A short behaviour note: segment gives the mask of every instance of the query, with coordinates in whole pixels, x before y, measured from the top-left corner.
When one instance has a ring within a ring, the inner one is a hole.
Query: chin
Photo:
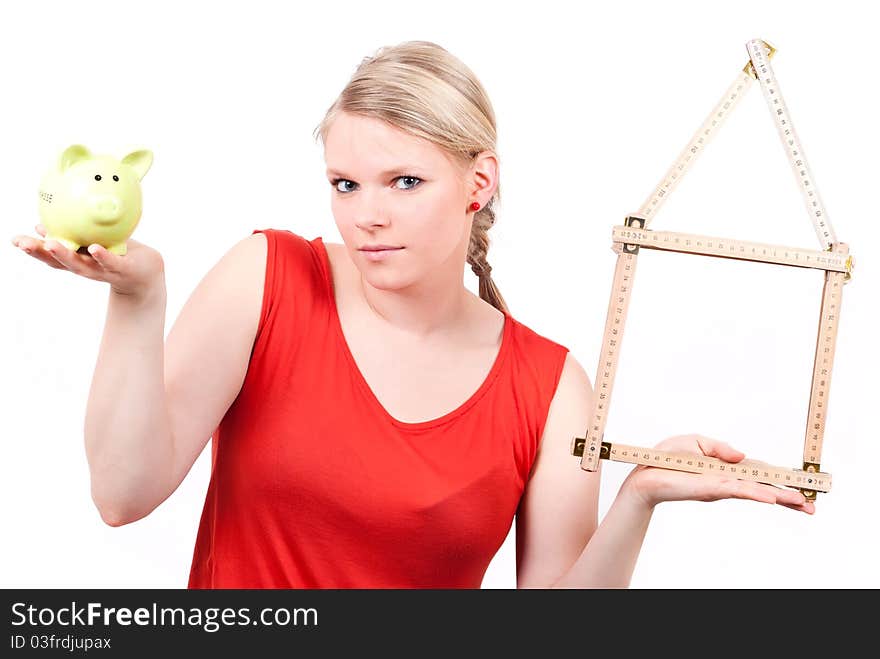
[[[392,291],[406,287],[410,282],[404,282],[398,274],[390,271],[385,271],[381,273],[371,272],[367,272],[361,270],[362,279],[373,288],[380,290]]]

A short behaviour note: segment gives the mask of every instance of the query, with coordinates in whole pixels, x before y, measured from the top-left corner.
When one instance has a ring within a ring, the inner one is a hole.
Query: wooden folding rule
[[[570,453],[581,458],[581,469],[595,472],[601,459],[728,477],[796,488],[809,500],[815,500],[817,492],[830,492],[831,474],[820,470],[820,463],[843,286],[851,277],[853,259],[846,244],[837,241],[822,203],[769,62],[776,49],[763,40],[755,39],[746,43],[749,61],[638,212],[626,217],[624,224],[612,227],[612,246],[617,258],[599,362],[595,379],[593,409],[586,437],[573,437]],[[748,459],[733,463],[702,455],[640,447],[605,441],[604,433],[639,252],[643,248],[825,270],[802,463],[800,468],[782,467]],[[756,78],[760,83],[822,248],[814,250],[691,234],[651,230],[648,226],[662,204]]]

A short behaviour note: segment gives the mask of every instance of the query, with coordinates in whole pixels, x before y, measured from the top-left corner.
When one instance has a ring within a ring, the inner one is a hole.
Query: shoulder
[[[590,379],[583,365],[566,346],[519,324],[524,328],[521,333],[526,336],[528,341],[537,346],[543,351],[550,356],[551,363],[556,365],[553,397],[551,403],[553,408],[564,407],[574,411],[583,410],[591,405],[593,391]]]
[[[568,348],[562,344],[537,331],[511,315],[509,316],[512,326],[512,333],[519,344],[532,348],[555,352],[562,354],[568,351]]]
[[[322,279],[320,262],[315,245],[317,238],[310,240],[290,230],[268,228],[253,230],[252,234],[241,239],[229,249],[223,259],[229,263],[229,269],[258,296],[265,299],[264,312],[274,298],[282,298],[290,301],[304,297],[305,284],[318,287]]]
[[[223,269],[242,281],[262,284],[262,275],[265,269],[267,260],[267,239],[263,234],[255,233],[239,240],[230,247],[222,257],[217,267]]]
[[[318,238],[315,238],[310,240],[298,233],[287,229],[266,228],[264,229],[254,229],[251,235],[241,240],[241,243],[246,243],[252,245],[259,245],[266,252],[270,253],[274,250],[295,250],[306,251],[313,247]]]
[[[567,346],[540,333],[519,321],[512,319],[515,348],[518,354],[518,362],[526,366],[519,366],[519,376],[524,377],[527,371],[534,372],[546,385],[545,391],[549,394],[550,406],[554,409],[565,409],[578,415],[585,415],[592,405],[593,387],[589,376],[585,368]]]
[[[592,401],[593,389],[590,378],[583,366],[569,350],[565,357],[556,392],[554,396],[554,401],[558,398],[566,398],[588,407]]]
[[[578,401],[578,407],[588,406],[592,391],[590,380],[583,366],[567,346],[557,341],[510,316],[511,326],[511,367],[513,376],[525,391],[534,393],[541,409],[541,418],[546,419],[547,407],[570,407],[574,401]],[[538,429],[543,430],[543,422]]]
[[[267,279],[274,276],[276,272],[280,275],[299,273],[305,275],[321,269],[321,259],[318,253],[320,237],[309,239],[303,235],[287,229],[266,228],[253,230],[251,235],[241,240],[238,248],[255,259],[255,265],[264,269]],[[329,245],[325,245],[329,252]]]
[[[512,348],[516,356],[515,361],[522,364],[521,369],[527,369],[548,374],[551,379],[550,383],[554,388],[561,374],[565,369],[564,365],[568,364],[567,369],[571,370],[571,363],[577,361],[571,355],[568,347],[559,342],[552,339],[513,317],[509,316],[511,327],[510,331]]]

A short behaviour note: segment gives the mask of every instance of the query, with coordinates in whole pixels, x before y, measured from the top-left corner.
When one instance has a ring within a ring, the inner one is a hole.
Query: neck
[[[473,296],[460,281],[455,282],[440,278],[433,278],[409,286],[405,288],[389,291],[376,288],[367,283],[361,274],[360,281],[363,295],[367,304],[378,318],[393,328],[418,339],[426,339],[438,334],[445,334],[462,325]]]

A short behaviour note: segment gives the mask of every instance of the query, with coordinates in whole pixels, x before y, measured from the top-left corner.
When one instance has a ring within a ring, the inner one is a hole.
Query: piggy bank
[[[39,210],[42,223],[46,230],[46,238],[55,240],[73,251],[93,243],[98,243],[114,254],[123,255],[127,252],[126,241],[134,231],[140,219],[142,210],[142,195],[140,182],[152,164],[152,152],[148,150],[133,151],[120,160],[107,155],[94,155],[83,145],[71,145],[62,152],[57,162],[42,178],[39,193]]]

